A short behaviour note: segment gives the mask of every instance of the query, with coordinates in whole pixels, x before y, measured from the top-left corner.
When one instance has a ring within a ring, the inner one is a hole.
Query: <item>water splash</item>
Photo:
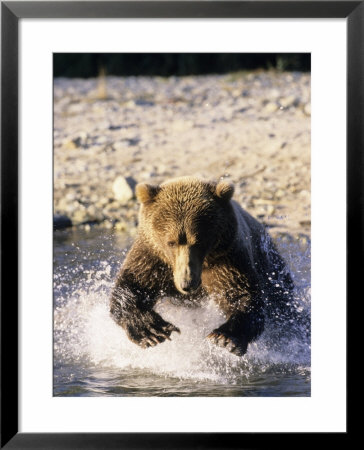
[[[144,389],[147,382],[147,373],[161,377],[188,380],[191,384],[203,380],[221,385],[230,386],[253,383],[259,383],[260,378],[269,375],[274,377],[280,374],[309,376],[310,368],[310,340],[306,321],[291,323],[289,337],[281,336],[268,319],[264,333],[256,342],[250,344],[245,357],[238,357],[230,353],[225,349],[217,347],[205,337],[226,320],[213,301],[208,299],[199,307],[179,306],[169,299],[163,299],[157,303],[156,310],[166,320],[174,324],[181,330],[181,334],[172,333],[172,340],[164,342],[152,348],[144,349],[140,348],[129,340],[122,328],[113,321],[109,313],[109,300],[117,266],[110,257],[107,261],[99,261],[96,257],[92,263],[78,249],[80,259],[71,265],[63,264],[56,267],[54,281],[55,302],[54,313],[54,355],[55,369],[57,373],[67,369],[67,382],[72,379],[73,372],[82,371],[86,374],[84,378],[89,395],[103,395],[99,389],[103,382],[117,383],[115,374],[131,374],[134,382],[139,376]],[[298,308],[302,318],[310,316],[310,293],[309,280],[296,271],[297,296]],[[301,269],[304,256],[302,252],[295,257],[300,258]],[[93,368],[91,377],[88,368]],[[82,378],[78,372],[78,379]]]
[[[242,376],[248,378],[250,374],[259,372],[263,373],[270,369],[293,370],[297,367],[309,367],[310,353],[309,342],[302,340],[302,333],[298,332],[286,342],[283,338],[279,343],[274,337],[274,331],[268,321],[264,334],[254,343],[250,344],[247,354],[242,358],[236,357],[224,349],[217,347],[205,338],[212,330],[222,324],[226,320],[212,301],[207,301],[199,308],[178,307],[166,299],[158,303],[156,309],[164,319],[174,324],[181,330],[181,334],[173,333],[172,339],[149,349],[141,349],[127,338],[125,333],[112,319],[109,313],[109,294],[113,282],[105,280],[110,271],[107,265],[103,270],[88,276],[82,287],[78,287],[68,299],[62,299],[54,312],[54,329],[55,335],[54,346],[55,358],[59,364],[66,363],[77,363],[91,364],[102,367],[146,369],[152,372],[185,378],[206,379],[229,383],[240,380]]]

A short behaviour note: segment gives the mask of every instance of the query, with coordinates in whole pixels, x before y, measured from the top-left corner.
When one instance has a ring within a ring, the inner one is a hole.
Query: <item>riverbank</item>
[[[261,71],[214,76],[158,78],[139,77],[92,79],[56,79],[54,85],[54,211],[56,228],[71,226],[85,228],[102,227],[135,234],[138,208],[134,193],[135,183],[142,182],[156,184],[176,176],[193,175],[216,180],[224,177],[235,185],[235,199],[254,216],[266,224],[274,236],[281,234],[310,239],[310,75],[305,73],[285,73]]]

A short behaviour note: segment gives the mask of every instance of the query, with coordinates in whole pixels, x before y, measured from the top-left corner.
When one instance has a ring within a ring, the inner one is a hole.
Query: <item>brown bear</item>
[[[278,253],[264,227],[232,200],[234,189],[227,181],[207,182],[193,177],[180,177],[156,186],[139,183],[136,187],[136,195],[141,204],[137,237],[123,264],[112,293],[110,311],[115,321],[124,328],[130,340],[144,348],[154,346],[169,338],[173,331],[180,331],[176,326],[165,321],[153,308],[159,297],[166,296],[183,299],[187,296],[193,299],[212,297],[227,317],[227,322],[206,336],[218,345],[225,347],[236,355],[244,355],[248,345],[262,333],[264,326],[265,307],[276,302],[284,302],[292,295],[293,283],[282,259]]]

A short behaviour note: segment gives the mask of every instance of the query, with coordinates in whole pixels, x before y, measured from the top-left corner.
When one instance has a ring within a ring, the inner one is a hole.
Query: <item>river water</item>
[[[181,330],[181,334],[172,333],[172,340],[148,349],[142,349],[129,341],[124,332],[111,318],[108,311],[109,297],[118,270],[132,241],[129,236],[96,228],[87,231],[62,230],[54,233],[54,375],[53,396],[310,396],[311,388],[310,373],[311,340],[301,324],[292,323],[289,339],[279,338],[269,323],[261,337],[249,346],[247,354],[243,357],[232,355],[225,349],[218,348],[205,339],[206,335],[225,320],[209,299],[199,307],[189,308],[174,304],[173,299],[163,299],[156,306],[157,311]],[[300,313],[307,318],[310,314],[310,244],[287,238],[276,242],[294,276]]]

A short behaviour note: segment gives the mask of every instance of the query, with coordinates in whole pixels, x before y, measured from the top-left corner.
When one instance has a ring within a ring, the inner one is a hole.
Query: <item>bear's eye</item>
[[[176,246],[176,242],[174,241],[170,241],[166,244],[170,247],[175,247]]]

